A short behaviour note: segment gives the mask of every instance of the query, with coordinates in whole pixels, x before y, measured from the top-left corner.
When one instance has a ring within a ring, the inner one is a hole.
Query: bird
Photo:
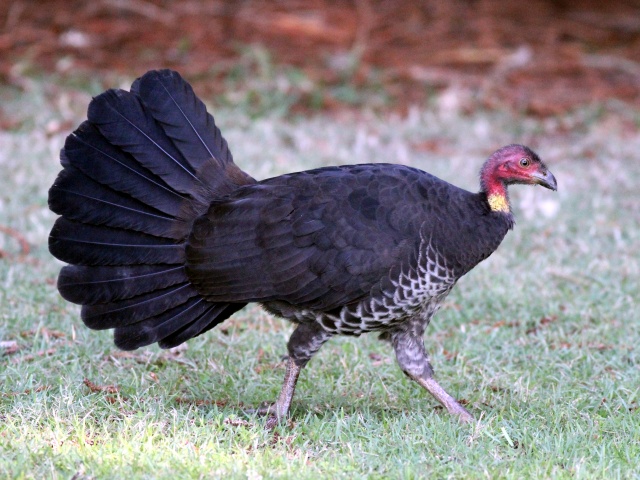
[[[300,372],[326,341],[337,335],[356,336],[373,331],[392,345],[400,369],[462,422],[473,422],[474,416],[437,382],[423,340],[426,327],[458,280],[494,252],[515,224],[507,189],[512,184],[540,185],[555,191],[557,180],[534,151],[518,143],[505,146],[491,154],[480,169],[480,191],[471,193],[416,168],[395,164],[361,164],[333,166],[292,173],[258,181],[235,165],[231,151],[210,113],[188,82],[173,70],[152,70],[135,80],[129,90],[110,89],[90,100],[86,120],[67,137],[59,157],[62,168],[48,193],[48,206],[58,216],[49,235],[49,253],[65,263],[60,272],[56,286],[64,300],[81,305],[81,319],[89,329],[113,329],[115,346],[128,351],[156,343],[162,348],[173,348],[215,327],[248,304],[257,303],[270,314],[289,320],[295,327],[287,343],[285,378],[276,401],[254,411],[268,417],[267,425],[274,426],[288,417]]]

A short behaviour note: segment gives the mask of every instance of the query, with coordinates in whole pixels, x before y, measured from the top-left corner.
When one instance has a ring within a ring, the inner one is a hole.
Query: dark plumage
[[[420,170],[398,165],[372,164],[332,167],[285,175],[257,182],[237,167],[215,122],[187,83],[175,71],[150,71],[134,83],[130,91],[110,90],[92,100],[87,119],[67,140],[61,154],[63,169],[49,192],[49,207],[60,215],[51,232],[49,245],[52,255],[70,264],[62,269],[57,286],[65,299],[82,305],[82,319],[91,329],[115,329],[115,343],[122,349],[133,349],[156,342],[164,348],[173,347],[214,327],[251,301],[261,303],[265,309],[298,324],[288,344],[289,358],[283,389],[276,403],[265,411],[278,420],[288,413],[298,374],[323,343],[335,334],[355,335],[376,330],[393,344],[401,369],[438,399],[451,412],[468,421],[473,417],[436,383],[421,339],[429,320],[458,279],[490,255],[513,225],[506,188],[509,183],[539,184],[555,190],[557,182],[535,153],[519,144],[501,148],[488,159],[481,172],[481,193],[469,193]]]

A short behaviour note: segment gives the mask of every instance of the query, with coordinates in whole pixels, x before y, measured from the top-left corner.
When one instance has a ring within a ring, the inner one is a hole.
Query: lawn
[[[292,327],[250,306],[216,329],[171,352],[155,347],[124,353],[114,348],[110,332],[88,331],[79,319],[79,308],[60,299],[54,284],[61,265],[47,253],[47,235],[55,217],[47,208],[47,190],[59,169],[57,155],[66,135],[82,120],[91,91],[34,81],[22,92],[0,86],[0,103],[14,121],[0,133],[0,383],[0,478],[352,478],[640,478],[640,314],[637,309],[640,272],[640,115],[616,103],[585,108],[559,118],[536,119],[495,112],[464,114],[437,102],[410,110],[406,115],[355,113],[289,118],[281,112],[253,117],[241,109],[221,108],[214,112],[240,167],[259,179],[292,171],[333,164],[395,161],[424,169],[464,188],[477,190],[477,173],[486,155],[504,143],[528,143],[542,156],[558,180],[559,192],[520,186],[510,188],[517,224],[496,253],[460,281],[427,331],[426,341],[438,379],[447,390],[466,403],[478,423],[460,426],[425,392],[399,372],[390,347],[373,336],[333,339],[302,372],[289,423],[267,432],[263,420],[243,413],[243,409],[277,397],[284,371],[285,344]]]

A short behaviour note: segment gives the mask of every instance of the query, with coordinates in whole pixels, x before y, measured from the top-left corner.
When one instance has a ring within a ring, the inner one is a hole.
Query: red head
[[[522,145],[513,144],[501,148],[492,154],[485,163],[480,173],[481,189],[486,194],[491,210],[506,212],[510,211],[507,192],[507,185],[519,183],[524,184],[541,185],[552,190],[557,190],[557,184],[555,178],[540,159],[537,154],[527,147]]]

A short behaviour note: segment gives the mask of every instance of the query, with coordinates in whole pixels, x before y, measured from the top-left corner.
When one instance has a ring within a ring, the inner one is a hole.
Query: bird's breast
[[[425,326],[440,307],[441,303],[456,283],[457,278],[443,256],[428,242],[422,242],[418,255],[401,267],[391,270],[388,279],[384,279],[371,292],[367,297],[328,312],[301,308],[280,309],[275,312],[298,323],[314,322],[319,324],[327,331],[333,334],[356,335],[372,331],[383,331],[391,329],[411,320],[420,319]],[[271,311],[275,305],[266,305]]]

